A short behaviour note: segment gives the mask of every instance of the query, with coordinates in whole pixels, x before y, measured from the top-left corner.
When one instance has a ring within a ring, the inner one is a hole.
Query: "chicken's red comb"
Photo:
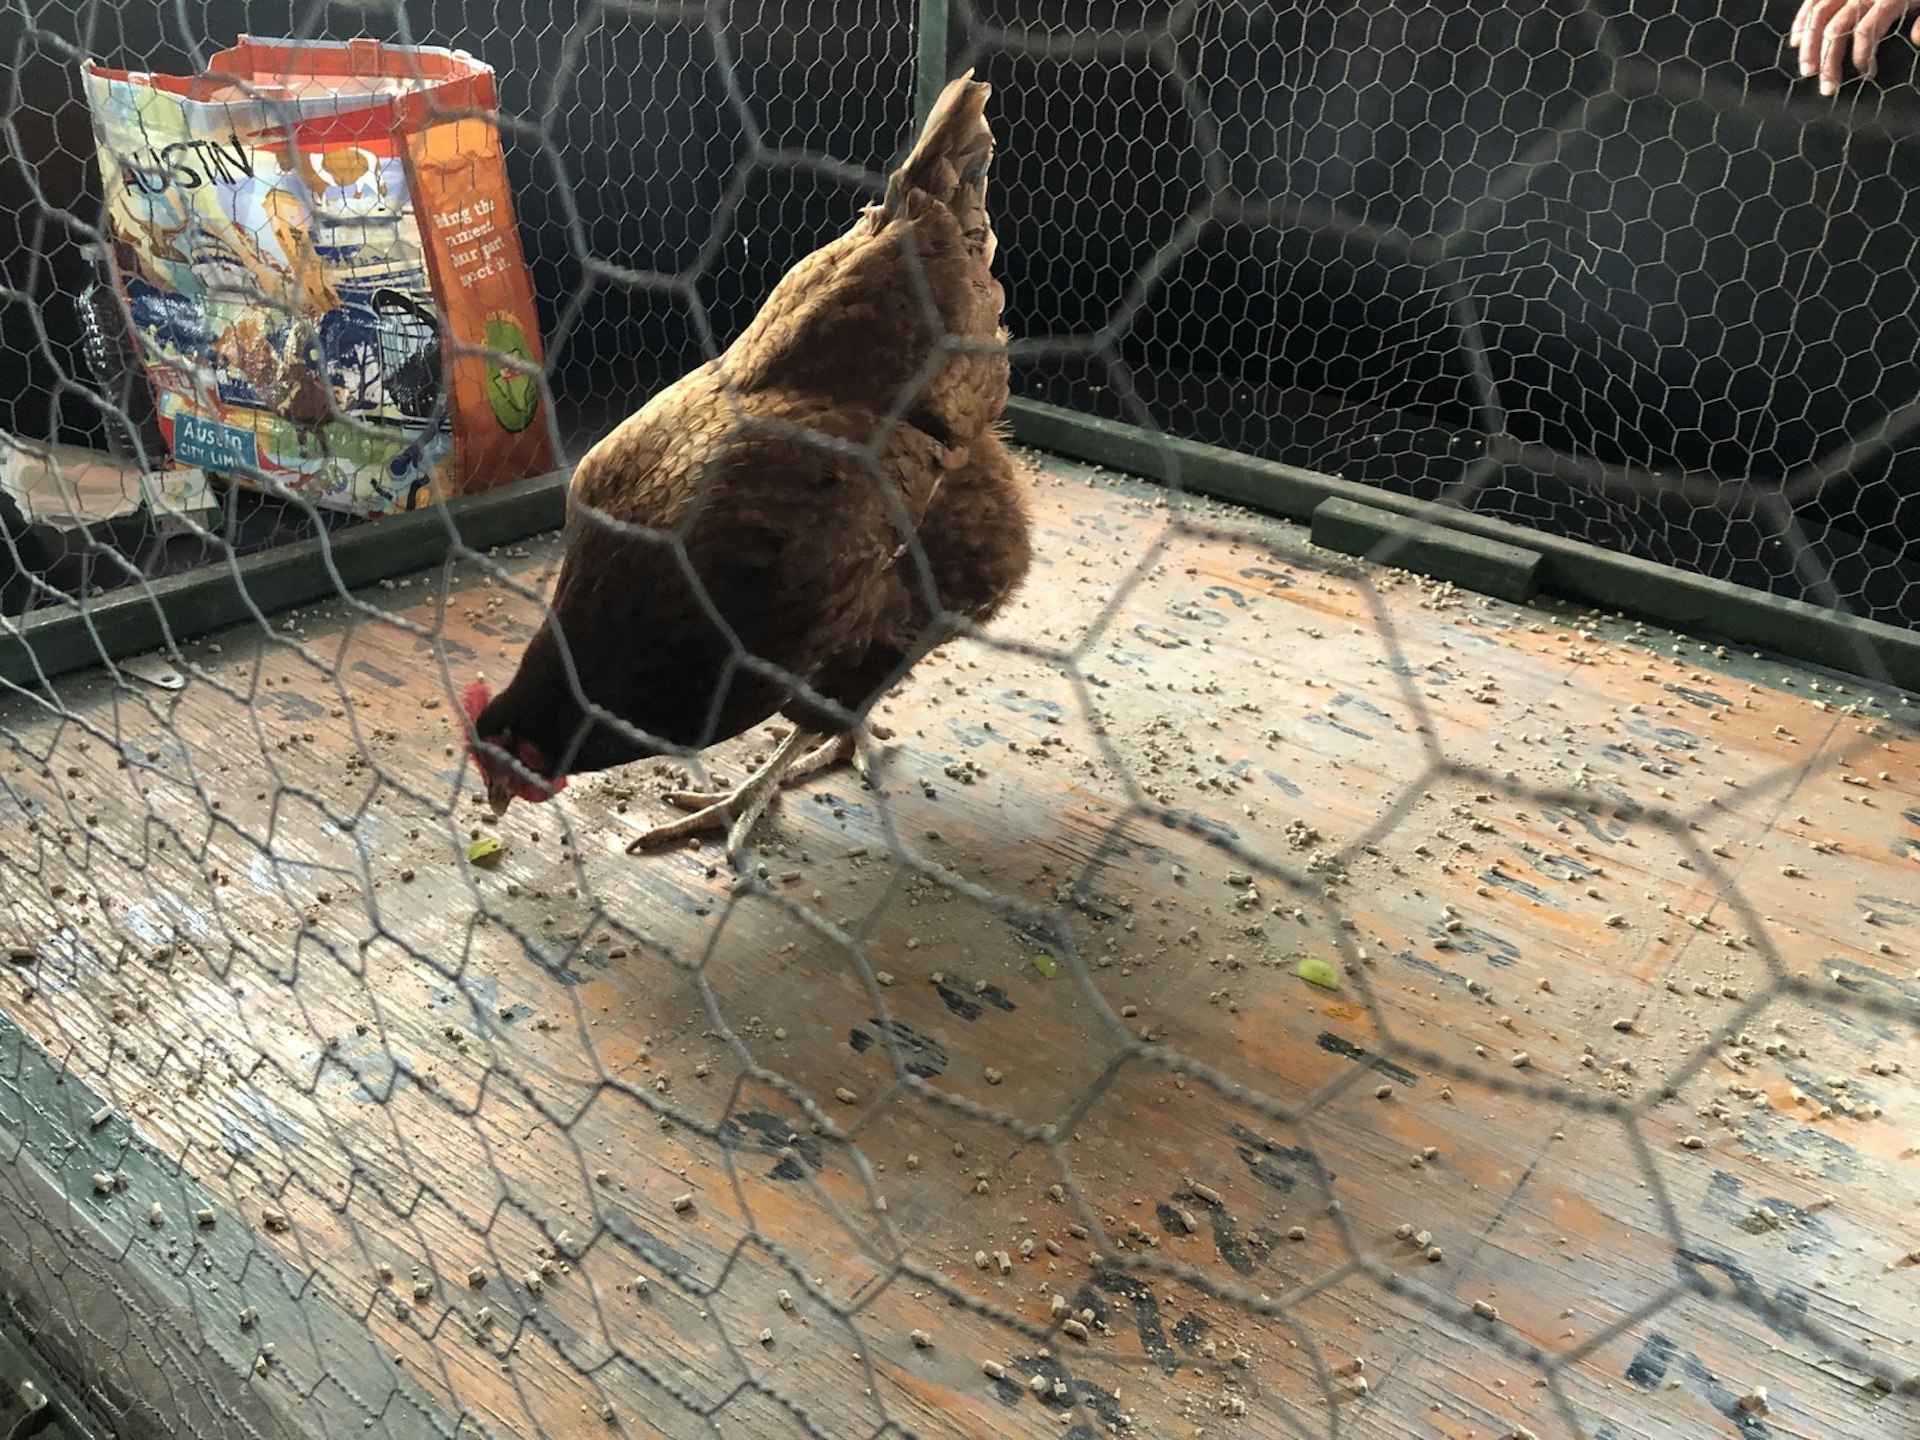
[[[476,680],[466,688],[462,695],[462,704],[469,721],[477,723],[479,717],[491,700],[491,693],[483,681]]]

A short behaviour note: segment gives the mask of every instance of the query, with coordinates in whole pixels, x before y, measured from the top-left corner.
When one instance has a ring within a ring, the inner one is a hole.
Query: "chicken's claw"
[[[878,765],[898,747],[878,746],[871,760],[867,751],[859,743],[859,730],[829,740],[800,759],[789,773],[788,781],[845,763],[850,763],[856,774],[871,788],[875,788],[875,771]],[[894,733],[890,728],[869,722],[863,729],[871,740],[882,741],[891,739]]]
[[[727,795],[683,818],[652,827],[633,839],[625,849],[628,854],[642,853],[694,836],[728,829],[734,819],[731,809],[736,796]]]
[[[626,848],[631,855],[698,835],[726,830],[728,854],[738,853],[752,827],[784,787],[826,769],[850,762],[863,780],[873,783],[866,755],[860,748],[858,730],[822,740],[811,749],[804,748],[821,737],[797,730],[785,738],[772,758],[739,786],[727,791],[677,790],[662,797],[671,805],[693,813],[651,828],[636,837]],[[867,734],[888,739],[893,732],[877,725],[867,725]]]
[[[865,754],[861,750],[855,733],[848,733],[828,740],[799,757],[781,776],[778,786],[783,789],[805,778],[844,763],[850,763],[863,780],[870,780],[869,769]],[[662,798],[669,804],[682,810],[700,811],[732,801],[736,791],[682,789],[666,793]],[[866,732],[878,741],[890,738],[894,732],[881,726],[869,725]]]
[[[628,844],[627,853],[634,854],[695,835],[725,828],[727,853],[731,859],[741,854],[747,837],[799,760],[814,758],[806,749],[821,737],[797,728],[782,741],[770,759],[731,792],[717,796],[697,795],[693,792],[679,792],[675,803],[711,801],[684,818],[647,829]]]
[[[667,804],[683,810],[697,811],[723,804],[732,799],[732,792],[679,790],[666,793],[662,798]]]

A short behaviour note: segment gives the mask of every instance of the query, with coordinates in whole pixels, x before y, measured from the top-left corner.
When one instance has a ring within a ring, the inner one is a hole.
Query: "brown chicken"
[[[571,480],[569,538],[546,623],[530,643],[511,682],[495,697],[477,682],[464,694],[470,745],[497,817],[514,799],[546,800],[575,775],[711,746],[781,713],[796,726],[767,763],[730,793],[669,796],[692,814],[642,833],[630,851],[720,829],[733,855],[782,784],[858,756],[858,733],[872,705],[927,651],[996,614],[1025,575],[1031,559],[1026,490],[997,429],[1009,389],[1002,288],[990,272],[996,244],[984,198],[993,140],[983,112],[991,89],[967,73],[943,91],[913,151],[848,233],[798,262],[727,352],[662,391],[585,455]]]

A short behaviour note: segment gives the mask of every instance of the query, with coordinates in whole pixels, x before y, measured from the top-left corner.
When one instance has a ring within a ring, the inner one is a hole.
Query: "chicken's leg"
[[[816,733],[796,728],[779,746],[769,760],[732,791],[721,795],[699,797],[712,803],[678,820],[653,827],[635,838],[626,849],[630,855],[691,836],[724,829],[727,835],[726,850],[730,856],[740,852],[748,833],[777,794],[783,780],[810,745],[822,739]],[[837,742],[829,740],[818,749],[831,749]],[[692,798],[684,793],[674,799]]]
[[[816,773],[850,761],[862,779],[871,783],[867,760],[859,745],[860,730],[856,729],[825,740],[793,762],[781,775],[777,786],[784,788]],[[735,792],[682,790],[668,793],[664,798],[671,804],[683,809],[702,810],[728,800]],[[863,727],[868,735],[878,740],[891,739],[892,731],[881,726],[870,724]]]

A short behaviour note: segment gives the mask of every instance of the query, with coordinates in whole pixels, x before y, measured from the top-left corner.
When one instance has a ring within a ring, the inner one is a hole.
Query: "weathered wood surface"
[[[1212,509],[1169,531],[1167,509],[1063,467],[1037,482],[1041,567],[993,646],[956,644],[886,707],[897,736],[872,792],[836,773],[789,793],[761,838],[765,893],[733,895],[711,846],[629,859],[624,841],[661,811],[666,764],[576,783],[557,806],[511,812],[498,869],[464,863],[483,810],[453,729],[459,687],[510,671],[557,552],[550,541],[496,556],[511,586],[469,565],[193,646],[182,693],[77,676],[8,706],[0,827],[6,927],[40,954],[6,975],[8,1013],[214,1193],[310,1283],[295,1303],[262,1312],[261,1334],[328,1306],[371,1328],[467,1433],[571,1435],[694,1435],[1093,1435],[1125,1421],[1140,1435],[1855,1437],[1904,1433],[1920,1402],[1872,1382],[1920,1375],[1920,1044],[1920,785],[1911,707],[1619,625],[1516,609],[1381,571],[1357,581],[1290,530]],[[1344,966],[1337,994],[1295,978],[1303,955]],[[366,1394],[367,1418],[397,1435],[425,1423]],[[1086,1342],[1060,1331],[1052,1295],[1094,1315]],[[736,777],[764,733],[715,757]],[[255,1383],[312,1387],[289,1360]],[[83,1125],[72,1168],[104,1163]],[[194,1247],[175,1218],[151,1244]],[[79,1203],[146,1207],[131,1191]]]

